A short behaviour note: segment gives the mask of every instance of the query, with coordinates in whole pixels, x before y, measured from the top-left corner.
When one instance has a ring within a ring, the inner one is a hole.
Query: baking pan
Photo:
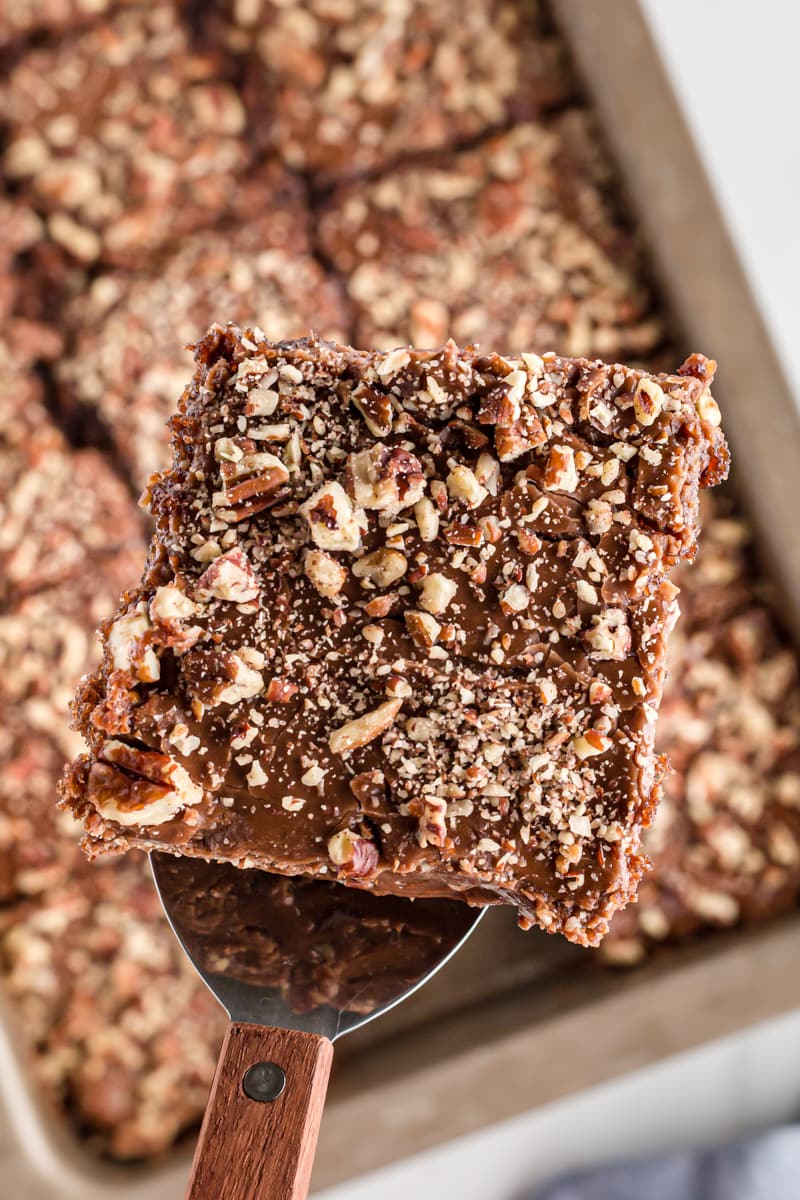
[[[656,1060],[800,1006],[800,914],[747,933],[722,934],[660,953],[652,963],[623,975],[602,970],[589,953],[540,933],[518,933],[511,911],[492,911],[462,953],[425,989],[382,1021],[354,1036],[338,1057],[318,1150],[314,1186],[328,1186]],[[721,360],[717,387],[735,460],[735,488],[758,533],[760,551],[783,596],[786,620],[800,637],[800,538],[786,504],[786,481],[800,479],[800,418],[636,0],[599,4],[594,0],[553,0],[553,7],[615,156],[678,332],[687,345]],[[94,1161],[29,1086],[9,1018],[0,1021],[0,1088],[6,1101],[5,1127],[0,1127],[0,1161],[7,1193],[33,1200],[177,1200],[189,1167],[189,1147],[146,1169],[114,1167]]]

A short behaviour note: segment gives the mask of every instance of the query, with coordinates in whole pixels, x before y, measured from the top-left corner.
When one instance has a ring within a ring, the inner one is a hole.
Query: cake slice
[[[260,331],[214,326],[196,348],[197,370],[173,421],[174,466],[153,481],[147,499],[156,524],[144,578],[105,628],[102,666],[81,686],[74,713],[91,751],[74,764],[64,785],[64,801],[83,821],[90,855],[141,846],[415,897],[457,895],[470,902],[515,904],[524,927],[534,923],[587,945],[600,940],[612,913],[630,900],[646,864],[639,840],[660,796],[661,764],[652,747],[668,634],[678,612],[670,568],[696,550],[699,490],[724,476],[728,456],[710,387],[714,363],[693,355],[674,377],[548,354],[508,358],[449,343],[437,351],[362,352],[316,339],[271,343]]]

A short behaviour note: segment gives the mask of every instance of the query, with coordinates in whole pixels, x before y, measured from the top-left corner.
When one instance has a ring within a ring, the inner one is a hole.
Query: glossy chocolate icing
[[[588,944],[601,938],[611,913],[630,899],[645,865],[639,837],[658,800],[660,767],[652,746],[667,634],[678,612],[669,569],[695,550],[698,490],[723,475],[728,457],[710,390],[713,365],[695,355],[676,376],[651,376],[627,368],[548,355],[509,359],[448,343],[442,350],[365,353],[313,339],[281,343],[232,327],[214,327],[197,348],[197,371],[173,422],[174,465],[150,485],[148,501],[157,526],[144,579],[106,629],[104,664],[82,689],[75,712],[92,751],[75,765],[65,786],[66,801],[85,821],[89,851],[159,847],[292,875],[314,875],[377,891],[516,904],[522,919]]]

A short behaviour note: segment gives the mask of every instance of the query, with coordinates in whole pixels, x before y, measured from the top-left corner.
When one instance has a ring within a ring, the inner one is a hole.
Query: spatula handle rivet
[[[245,1094],[254,1101],[265,1103],[275,1101],[283,1092],[286,1085],[286,1074],[278,1064],[272,1062],[262,1061],[251,1065],[243,1076],[242,1085]]]

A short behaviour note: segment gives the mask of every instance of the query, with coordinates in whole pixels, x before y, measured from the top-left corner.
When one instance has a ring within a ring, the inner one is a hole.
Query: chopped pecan
[[[413,689],[406,679],[396,674],[392,674],[386,679],[385,690],[387,695],[392,698],[399,698],[403,699],[408,698],[413,695]]]
[[[215,559],[197,582],[198,593],[208,594],[216,598],[239,603],[245,603],[256,599],[260,594],[261,588],[248,557],[240,547],[235,547]]]
[[[363,417],[370,432],[377,437],[385,437],[392,431],[392,408],[391,401],[389,396],[362,382],[353,391],[351,395],[353,403]]]
[[[496,516],[490,514],[479,519],[478,526],[487,542],[493,545],[498,543],[502,538],[503,531]]]
[[[581,760],[602,754],[612,746],[612,739],[591,728],[573,739],[572,745],[577,757]]]
[[[545,488],[567,492],[574,492],[578,485],[578,476],[572,447],[565,445],[554,445],[550,451],[545,469],[544,482]]]
[[[180,622],[191,617],[200,611],[200,607],[175,584],[170,584],[158,587],[150,604],[150,616],[153,623],[159,623]]]
[[[501,608],[506,613],[518,613],[527,610],[530,603],[530,594],[525,586],[517,583],[508,587],[502,594],[500,598]]]
[[[227,510],[226,520],[239,522],[275,504],[280,497],[282,488],[289,481],[289,472],[284,462],[275,455],[264,451],[258,451],[256,443],[250,439],[225,439],[241,452],[241,457],[235,460],[231,457],[222,458],[220,472],[223,486],[222,491],[214,494],[213,503],[217,509]]]
[[[158,587],[149,605],[149,613],[153,626],[153,639],[160,645],[174,650],[176,654],[183,654],[196,644],[202,634],[202,629],[195,625],[186,626],[184,622],[200,611],[200,606],[196,604],[174,583]]]
[[[275,676],[270,681],[266,693],[266,698],[269,702],[285,704],[290,702],[299,690],[297,685],[290,681],[280,676]]]
[[[332,732],[329,737],[329,746],[332,753],[344,755],[367,744],[384,733],[394,722],[402,706],[402,699],[392,699],[386,701],[376,709],[350,721]]]
[[[641,425],[648,426],[654,423],[661,413],[664,406],[664,392],[654,380],[643,378],[638,381],[634,394],[634,410],[637,420]]]
[[[263,690],[264,682],[261,672],[248,659],[254,658],[254,653],[243,646],[237,651],[228,651],[213,649],[195,649],[188,652],[182,660],[184,677],[190,694],[212,708],[222,703],[234,704],[257,695]],[[263,658],[255,654],[256,660],[263,662]]]
[[[353,566],[353,573],[356,578],[367,580],[379,587],[389,587],[405,574],[408,565],[406,557],[398,551],[382,548],[357,560]]]
[[[163,753],[132,747],[115,739],[104,743],[99,761],[93,764],[89,772],[88,797],[102,816],[124,826],[161,824],[171,819],[186,807],[199,804],[203,797],[203,789],[191,779],[185,768]]]
[[[324,551],[320,550],[309,550],[304,554],[303,565],[304,573],[318,593],[328,598],[332,598],[340,593],[347,579],[347,571],[338,561]]]
[[[500,465],[493,455],[483,452],[478,458],[475,468],[475,475],[479,483],[493,496],[497,495],[501,477],[500,470]]]
[[[365,508],[392,513],[413,505],[422,497],[425,485],[425,475],[419,460],[410,452],[399,447],[389,448],[382,445],[377,445],[349,457],[347,469],[347,488],[355,503]]]
[[[632,637],[624,612],[619,609],[608,609],[604,614],[593,617],[593,628],[584,632],[583,637],[599,659],[608,659],[622,662],[630,653]]]
[[[312,540],[322,550],[354,552],[360,548],[362,529],[365,523],[362,512],[354,507],[344,488],[338,482],[329,482],[317,490],[300,508],[300,513],[307,520]]]
[[[612,699],[613,693],[611,687],[603,680],[596,679],[591,682],[589,689],[589,699],[591,704],[597,705],[601,705],[606,703]]]
[[[479,507],[488,494],[487,489],[480,484],[473,471],[465,465],[455,465],[449,474],[446,482],[448,494],[453,498],[464,501],[471,508]]]
[[[501,462],[511,462],[533,448],[546,442],[547,438],[543,425],[533,414],[526,414],[525,417],[508,425],[498,425],[495,430],[495,445]]]
[[[490,425],[509,425],[519,416],[519,402],[515,400],[507,383],[503,381],[487,392],[481,399],[477,414],[477,419],[480,423]]]
[[[415,816],[418,822],[417,835],[417,840],[421,848],[432,846],[440,847],[444,846],[447,835],[446,817],[447,813],[447,803],[445,799],[434,795],[426,795],[420,798],[416,798],[408,803],[407,808],[409,815]]]
[[[541,548],[542,544],[540,538],[525,526],[520,526],[515,530],[521,552],[531,556],[536,555]]]
[[[438,534],[440,520],[439,514],[432,501],[427,497],[423,496],[414,506],[414,514],[422,541],[427,542],[434,541]]]
[[[419,602],[422,609],[436,616],[444,612],[454,598],[458,590],[457,583],[437,571],[425,577],[420,591]]]
[[[156,682],[160,677],[160,662],[152,646],[152,623],[148,614],[146,604],[142,601],[132,610],[115,619],[109,629],[107,640],[112,659],[113,668],[124,672],[131,678],[140,682]]]
[[[385,594],[373,598],[366,604],[364,610],[367,615],[373,618],[381,618],[387,616],[398,599],[393,594]]]
[[[441,632],[441,625],[433,616],[427,613],[409,609],[404,615],[405,624],[413,640],[419,645],[425,648],[431,647],[438,639]]]
[[[682,365],[678,369],[677,374],[684,377],[693,377],[699,379],[709,385],[712,383],[717,367],[717,362],[696,352],[689,355]]]
[[[718,404],[707,387],[701,393],[696,402],[696,410],[700,419],[715,427],[721,424],[721,413]]]
[[[127,671],[115,670],[109,673],[104,698],[92,709],[91,722],[94,727],[106,733],[127,734],[131,732],[131,713],[138,701],[137,693],[130,688],[131,681]]]

